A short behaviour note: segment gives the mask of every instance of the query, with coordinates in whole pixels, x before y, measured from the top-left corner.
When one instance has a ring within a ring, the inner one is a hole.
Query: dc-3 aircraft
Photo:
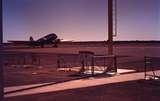
[[[53,46],[54,47],[58,47],[58,42],[59,44],[60,40],[56,34],[54,33],[50,33],[52,34],[49,34],[43,37],[38,39],[39,40],[34,40],[32,36],[30,36],[29,41],[20,41],[14,40],[16,41],[10,40],[7,41],[15,45],[30,45],[28,46],[32,47],[41,46],[39,47],[43,48],[45,44],[49,44]]]

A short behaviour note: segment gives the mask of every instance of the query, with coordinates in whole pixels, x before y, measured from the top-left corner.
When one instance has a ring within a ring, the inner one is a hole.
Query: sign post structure
[[[3,67],[2,60],[3,62],[2,51],[3,35],[3,21],[2,17],[3,19],[2,15],[3,17],[2,6],[2,0],[0,0],[0,101],[3,101],[4,95],[4,90],[3,86],[4,88],[3,81]]]
[[[108,55],[113,55],[113,0],[108,0]]]
[[[113,55],[113,0],[108,0],[108,55],[111,56]],[[112,58],[108,60],[108,66],[104,72],[105,73],[113,71],[112,70],[112,65],[114,60],[112,59],[114,58]]]

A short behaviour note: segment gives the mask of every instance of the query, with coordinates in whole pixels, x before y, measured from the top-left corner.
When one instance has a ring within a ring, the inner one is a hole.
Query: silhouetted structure
[[[31,35],[30,37],[30,41],[34,41],[33,37]]]
[[[33,47],[34,47],[34,40],[32,36],[31,35],[29,39],[30,41],[30,46]]]
[[[0,58],[0,101],[3,101],[4,92],[3,87],[3,69],[2,60],[3,58],[1,54],[0,55],[1,55]],[[3,36],[3,27],[2,14],[2,0],[0,0],[0,53],[3,53],[1,52],[2,50]]]

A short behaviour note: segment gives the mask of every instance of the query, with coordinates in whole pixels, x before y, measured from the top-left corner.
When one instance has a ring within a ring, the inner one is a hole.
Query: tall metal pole
[[[113,0],[108,0],[108,55],[113,55]]]
[[[113,55],[113,10],[112,12],[113,8],[112,10],[113,6],[113,0],[108,0],[108,55]],[[106,71],[105,69],[104,73],[108,72],[112,70],[112,67],[113,59],[109,59],[108,62],[108,68],[106,68]]]
[[[3,36],[3,21],[2,17],[3,19],[2,14],[3,16],[2,11],[2,0],[0,0],[0,101],[3,101],[4,94],[3,87],[3,67],[2,62],[3,58],[1,52],[2,54],[2,50]]]

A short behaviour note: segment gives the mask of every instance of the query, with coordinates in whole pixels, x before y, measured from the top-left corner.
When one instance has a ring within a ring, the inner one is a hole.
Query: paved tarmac
[[[38,88],[28,89],[21,91],[5,94],[5,97],[9,97],[18,96],[27,95],[43,93],[54,92],[58,91],[62,91],[71,89],[82,88],[95,86],[107,84],[117,83],[129,81],[139,80],[144,79],[144,72],[130,72],[133,70],[126,71],[128,70],[118,70],[119,73],[124,73],[126,74],[122,74],[108,77],[103,76],[105,77],[95,77],[97,76],[93,77],[87,78],[76,80],[74,80],[66,82],[54,84],[44,86],[36,87]],[[31,85],[25,85],[21,86],[9,87],[5,88],[5,92],[7,92],[17,90],[23,89],[29,87],[33,87],[41,85],[46,85],[44,84],[35,84]],[[160,72],[159,70],[158,72]]]

